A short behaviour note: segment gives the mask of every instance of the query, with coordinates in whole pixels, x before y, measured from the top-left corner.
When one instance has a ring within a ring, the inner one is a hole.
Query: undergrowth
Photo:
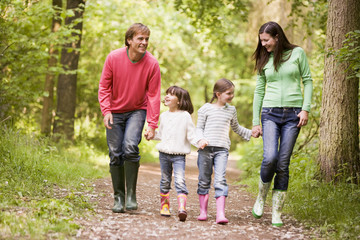
[[[328,183],[319,179],[318,168],[316,161],[318,150],[317,146],[311,146],[298,152],[293,154],[290,166],[290,179],[287,197],[284,208],[285,213],[293,216],[316,234],[319,238],[334,239],[359,239],[360,233],[360,186],[348,183]],[[262,158],[262,140],[253,140],[248,143],[239,146],[237,153],[240,157],[239,166],[243,171],[241,183],[249,185],[249,191],[256,196],[258,192],[258,183],[260,175],[260,169]],[[271,195],[267,199],[267,204],[271,204]]]
[[[90,183],[92,179],[103,177],[107,172],[107,164],[104,160],[106,156],[92,147],[80,142],[75,145],[67,144],[53,144],[49,139],[23,133],[22,131],[1,126],[0,134],[0,238],[29,238],[33,239],[66,238],[73,235],[79,227],[73,220],[85,211],[91,211],[92,207],[87,197],[75,192],[85,192],[92,188]]]

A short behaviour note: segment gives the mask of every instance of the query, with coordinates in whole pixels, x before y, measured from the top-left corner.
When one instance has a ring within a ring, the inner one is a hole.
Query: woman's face
[[[278,39],[276,36],[275,38],[273,37],[269,34],[264,32],[264,33],[259,34],[260,40],[263,47],[265,47],[268,52],[273,52],[277,44]]]

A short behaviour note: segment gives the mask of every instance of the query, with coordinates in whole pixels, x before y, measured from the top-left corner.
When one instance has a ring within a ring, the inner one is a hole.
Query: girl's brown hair
[[[189,112],[189,114],[192,114],[193,112],[193,105],[191,101],[190,95],[188,91],[180,87],[176,86],[171,86],[166,90],[166,94],[169,94],[174,95],[178,98],[179,102],[178,109],[181,110]]]
[[[265,47],[262,46],[260,38],[260,34],[265,33],[269,34],[272,38],[277,38],[277,43],[273,52],[274,56],[274,66],[276,71],[277,71],[281,63],[287,61],[292,54],[285,55],[284,53],[285,51],[294,49],[298,45],[291,44],[287,38],[283,30],[279,24],[275,22],[267,22],[260,27],[258,35],[258,44],[256,49],[253,54],[253,58],[255,61],[255,69],[259,73],[261,72],[268,61],[271,53],[267,51]]]
[[[213,90],[213,96],[209,103],[211,103],[216,99],[217,99],[216,93],[221,93],[225,92],[229,89],[236,86],[229,80],[224,78],[220,79],[215,83]]]

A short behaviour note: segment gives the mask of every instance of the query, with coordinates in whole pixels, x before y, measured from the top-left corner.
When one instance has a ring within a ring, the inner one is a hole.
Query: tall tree
[[[328,54],[325,59],[325,64],[323,88],[320,133],[319,161],[322,174],[327,181],[338,180],[339,177],[345,180],[352,176],[355,181],[360,179],[359,142],[358,104],[359,84],[359,78],[355,77],[351,72],[344,70],[348,69],[349,63],[343,62],[339,62],[335,56]],[[360,28],[360,0],[329,0],[328,13],[326,47],[327,51],[336,51],[342,47],[346,33]]]
[[[57,108],[53,132],[66,136],[67,139],[72,139],[74,134],[74,126],[76,102],[77,75],[78,63],[80,55],[80,49],[82,32],[83,22],[83,15],[85,8],[85,0],[67,0],[67,13],[71,12],[74,13],[66,17],[65,22],[66,25],[71,25],[73,30],[72,36],[76,37],[73,42],[64,45],[61,52],[61,64],[66,72],[60,74],[59,77],[57,87]]]
[[[55,73],[51,72],[51,68],[57,66],[57,59],[58,51],[57,46],[51,45],[48,52],[50,57],[48,61],[48,67],[49,71],[46,75],[45,84],[44,90],[45,94],[43,98],[42,121],[41,122],[41,132],[44,134],[49,135],[51,131],[52,119],[52,115],[54,96],[54,85]],[[62,7],[62,0],[53,0],[52,5],[55,12],[53,17],[51,32],[57,32],[61,25],[61,20],[60,16]]]

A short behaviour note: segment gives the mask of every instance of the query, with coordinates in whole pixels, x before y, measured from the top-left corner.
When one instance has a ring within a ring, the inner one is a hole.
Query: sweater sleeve
[[[187,118],[187,122],[186,126],[187,128],[187,132],[186,136],[188,141],[193,145],[198,148],[199,147],[197,143],[198,143],[200,139],[196,134],[195,126],[193,122],[192,121],[190,114],[188,114],[186,118]]]
[[[155,140],[159,140],[160,142],[162,138],[163,126],[162,121],[163,123],[163,115],[164,114],[160,115],[160,122],[158,130],[155,131],[154,141]]]
[[[254,92],[253,107],[253,126],[260,125],[260,116],[261,108],[262,106],[265,93],[266,79],[265,75],[262,71],[262,73],[258,73],[257,78],[256,87]]]
[[[196,129],[196,134],[199,139],[204,139],[204,132],[206,120],[206,115],[203,110],[204,110],[202,106],[198,111],[198,115]]]
[[[160,105],[161,83],[161,77],[160,68],[157,62],[150,77],[149,86],[148,84],[147,98],[148,102],[147,107],[147,118],[148,126],[156,130],[159,117],[160,109]]]
[[[304,99],[302,107],[302,110],[304,110],[310,113],[312,95],[313,89],[313,81],[311,75],[310,69],[306,55],[303,49],[301,49],[299,56],[299,68],[302,79],[302,82],[304,86]]]
[[[240,136],[247,141],[249,141],[251,137],[251,130],[248,129],[239,125],[237,118],[237,113],[235,107],[234,109],[233,116],[230,123],[232,130]]]
[[[98,94],[98,99],[100,106],[101,111],[103,116],[104,116],[109,113],[111,113],[110,108],[111,104],[110,103],[111,96],[113,84],[113,74],[111,62],[111,57],[109,54],[106,59],[104,64],[103,69],[100,80]]]

